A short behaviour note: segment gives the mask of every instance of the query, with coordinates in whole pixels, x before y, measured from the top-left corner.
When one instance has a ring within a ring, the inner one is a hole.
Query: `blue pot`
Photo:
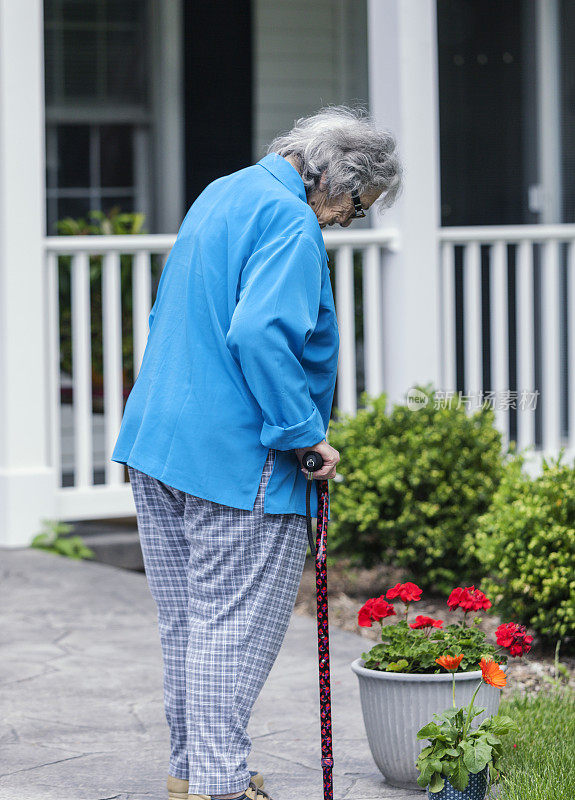
[[[455,789],[446,777],[444,788],[439,792],[433,793],[428,790],[427,793],[429,800],[484,800],[488,783],[489,767],[487,764],[482,771],[476,774],[470,773],[468,786],[462,791]]]

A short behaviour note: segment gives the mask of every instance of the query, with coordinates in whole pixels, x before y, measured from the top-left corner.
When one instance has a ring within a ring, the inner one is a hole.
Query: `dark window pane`
[[[119,22],[129,22],[141,24],[146,10],[147,3],[142,0],[108,0],[106,7],[106,16],[108,21]]]
[[[119,213],[132,213],[136,211],[133,195],[123,195],[119,196],[107,197],[102,199],[102,210],[106,213],[108,213],[112,207],[119,207]]]
[[[58,155],[57,186],[61,188],[82,187],[88,187],[90,182],[90,155],[89,150],[90,130],[88,125],[59,125],[57,129]]]
[[[119,101],[126,101],[135,103],[144,102],[146,98],[145,85],[145,45],[141,31],[108,31],[106,35],[107,69],[106,77],[107,93],[108,99]]]
[[[45,0],[43,5],[44,9],[44,17],[45,21],[53,20],[56,16],[57,3],[56,0]]]
[[[69,97],[95,97],[97,88],[97,46],[96,33],[92,31],[65,30],[63,34],[64,48],[64,94]]]
[[[74,22],[95,21],[98,17],[98,4],[97,0],[63,0],[62,4],[63,18],[65,22]]]
[[[527,12],[530,6],[520,0],[495,3],[490,0],[437,0],[441,188],[442,226],[521,224],[533,221],[527,203],[527,187],[531,181],[530,173],[532,160],[525,154],[532,135],[533,115],[528,112],[533,84],[528,55],[533,48],[533,33]]]
[[[60,198],[58,201],[58,220],[61,220],[65,217],[69,216],[75,218],[83,217],[86,218],[91,207],[90,199],[86,197],[80,197],[76,198],[72,197]]]
[[[133,128],[129,125],[102,125],[100,129],[100,151],[101,173],[101,186],[106,187],[120,187],[132,186],[134,182],[133,169]]]
[[[45,29],[45,97],[47,102],[54,100],[56,95],[55,78],[56,70],[56,66],[59,57],[57,45],[57,40],[56,31],[49,29]]]

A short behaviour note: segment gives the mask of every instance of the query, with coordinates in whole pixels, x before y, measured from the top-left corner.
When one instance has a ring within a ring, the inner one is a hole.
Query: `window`
[[[66,216],[85,216],[91,208],[106,211],[116,205],[126,212],[140,211],[146,214],[148,226],[151,208],[148,174],[150,170],[150,88],[148,84],[148,59],[150,28],[150,0],[45,0],[45,70],[47,173],[46,178],[48,235],[57,234],[56,221]]]

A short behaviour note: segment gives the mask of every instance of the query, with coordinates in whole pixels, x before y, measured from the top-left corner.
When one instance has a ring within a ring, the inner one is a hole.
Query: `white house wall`
[[[287,3],[276,0],[255,0],[253,29],[254,41],[254,132],[253,147],[254,161],[265,155],[265,146],[277,133],[291,128],[295,119],[317,111],[323,105],[358,100],[367,104],[367,59],[366,0],[297,0]]]

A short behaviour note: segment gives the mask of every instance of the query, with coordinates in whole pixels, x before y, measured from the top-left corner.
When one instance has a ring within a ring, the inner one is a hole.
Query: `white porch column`
[[[151,20],[154,33],[152,40],[152,99],[154,123],[154,149],[156,154],[157,166],[153,187],[156,199],[156,217],[157,233],[177,233],[187,209],[185,207],[184,166],[183,85],[183,47],[182,40],[183,18],[183,0],[161,0],[151,4]]]
[[[390,129],[397,138],[399,155],[404,167],[404,189],[401,197],[375,224],[384,227],[397,227],[400,237],[398,252],[386,253],[383,274],[384,389],[390,402],[405,402],[405,393],[416,383],[434,382],[435,388],[443,388],[440,383],[439,253],[436,233],[440,223],[438,89],[436,19],[435,0],[368,0],[368,30],[370,110],[381,127]]]
[[[54,471],[50,463],[47,351],[47,291],[43,260],[42,240],[45,230],[45,159],[43,58],[43,0],[0,0],[0,546],[26,545],[40,529],[41,518],[54,516]]]

